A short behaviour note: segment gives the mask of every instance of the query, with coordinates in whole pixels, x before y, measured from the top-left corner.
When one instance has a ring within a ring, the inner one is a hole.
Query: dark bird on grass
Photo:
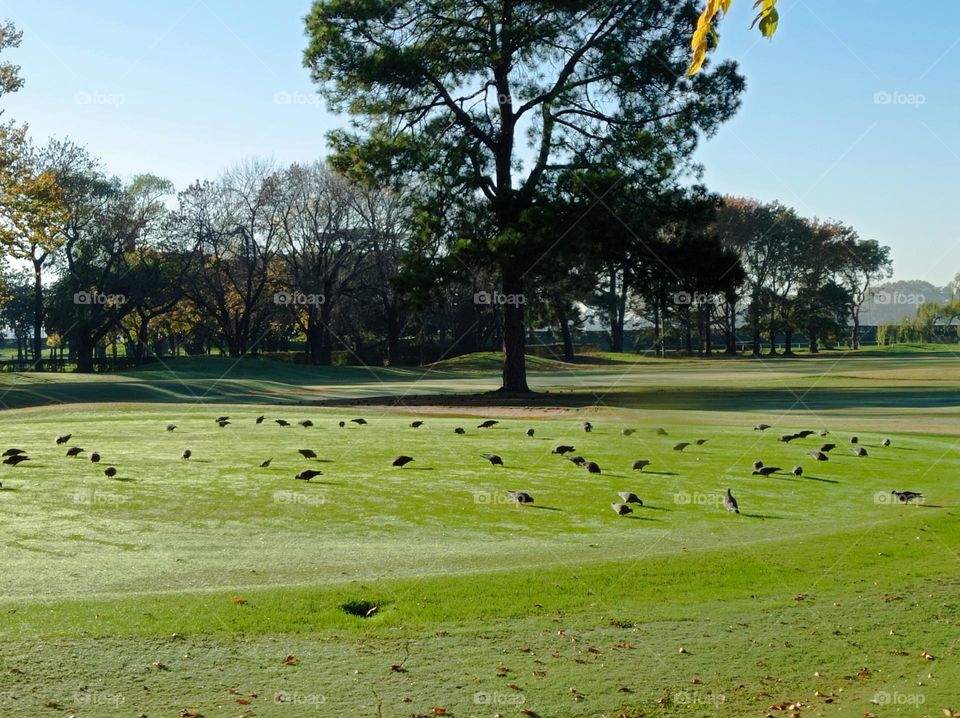
[[[72,434],[68,434],[66,435],[62,435],[57,437],[55,441],[57,445],[61,445],[68,442],[72,436]]]
[[[655,431],[656,434],[662,436],[666,436],[669,434],[668,433],[665,429],[661,428],[657,428]]]
[[[283,419],[276,419],[275,421],[278,425],[282,427],[286,427],[290,425],[289,422]]]
[[[628,504],[632,503],[637,504],[642,506],[643,504],[642,500],[638,496],[632,492],[623,491],[625,492],[618,492],[618,495],[624,503]]]
[[[688,442],[679,442],[673,446],[673,450],[682,452],[682,451],[691,444]]]
[[[770,428],[771,428],[771,425],[764,423],[760,423],[755,426],[753,430],[756,431],[765,431]]]
[[[584,467],[587,462],[585,458],[581,456],[577,455],[572,457],[564,456],[564,459],[569,461],[579,467]]]
[[[641,471],[652,462],[649,461],[651,460],[639,459],[632,462],[632,470],[637,471]]]
[[[300,472],[294,477],[295,479],[308,481],[317,476],[323,475],[321,471],[317,470],[308,469]]]
[[[828,435],[829,435],[830,431],[824,429],[819,431],[819,436],[824,437]]]
[[[350,420],[353,423],[355,423],[359,425],[366,425],[368,422],[363,418],[355,418]]]
[[[887,447],[891,446],[891,441],[889,438],[885,438],[882,442],[882,446]]]
[[[593,426],[590,421],[585,421],[581,423],[582,427],[585,432],[589,433],[593,430]]]
[[[612,503],[611,507],[618,515],[623,516],[632,513],[632,509],[624,503]]]
[[[182,452],[181,456],[183,460],[188,460],[190,459],[192,455],[192,451],[188,449],[186,449]]]
[[[779,441],[784,443],[788,443],[793,440],[799,438],[797,434],[784,434],[779,437]]]
[[[341,420],[338,423],[339,428],[345,428],[346,424],[347,423]]]
[[[7,465],[15,466],[25,461],[30,460],[29,457],[23,454],[18,454],[9,456],[3,460],[3,463]]]
[[[261,415],[257,417],[256,418],[255,423],[258,425],[263,423],[265,419],[265,415]]]
[[[225,428],[226,426],[231,424],[231,422],[227,420],[222,420],[224,421],[219,421],[218,424],[221,428]]]
[[[836,444],[832,443],[824,443],[820,448],[821,452],[827,453],[831,451],[836,448]]]
[[[268,460],[261,461],[259,465],[260,468],[266,468],[270,466],[272,459],[266,459]]]
[[[704,445],[707,441],[707,439],[696,439],[694,443],[699,446],[700,446]]]
[[[811,430],[803,430],[799,432],[797,432],[797,437],[800,438],[806,438],[809,436],[813,435],[815,432]]]
[[[27,453],[23,450],[18,448],[10,448],[3,452],[2,456],[5,457],[13,456]]]
[[[855,455],[859,457],[867,457],[868,453],[866,449],[862,447],[858,447],[855,451]]]
[[[725,507],[727,511],[739,514],[740,513],[737,501],[732,495],[731,491],[728,487],[723,502]]]
[[[534,503],[534,499],[529,493],[522,491],[509,491],[508,495],[512,498],[519,504],[529,504]]]
[[[297,451],[305,458],[308,459],[313,459],[317,458],[317,454],[313,450],[307,449],[301,449]]]
[[[532,428],[530,428],[526,430],[526,436],[533,438],[535,434],[535,430]]]
[[[584,466],[588,473],[595,474],[600,474],[601,470],[600,466],[594,461],[588,461]]]
[[[99,463],[101,460],[101,455],[97,452],[91,452],[89,456],[90,461],[93,463]]]
[[[314,425],[312,421],[308,419],[302,419],[297,422],[300,426],[301,426],[306,428],[311,427]]]
[[[763,468],[764,465],[762,461],[758,459],[753,462],[753,467],[754,471],[758,471]]]
[[[218,423],[221,423],[226,421],[230,418],[227,416],[219,416],[221,417],[217,417],[215,421]]]
[[[71,457],[76,457],[85,450],[80,447],[72,447],[67,450],[66,456]]]
[[[166,425],[166,431],[171,432],[173,431],[178,427],[174,424],[171,423]]]
[[[464,435],[466,432],[464,428],[462,427],[456,427],[454,430],[455,433],[459,435]]]
[[[418,428],[424,424],[424,422],[419,420],[410,423],[410,427],[415,429]]]
[[[901,503],[907,503],[911,501],[923,499],[923,494],[918,492],[910,491],[897,491],[895,490],[891,492]]]
[[[623,436],[630,436],[636,433],[636,429],[632,428],[626,428],[621,431]]]
[[[566,445],[559,445],[555,447],[552,453],[562,455],[575,451],[575,447]]]
[[[768,477],[781,470],[780,467],[769,467],[765,466],[753,472],[753,475],[760,475],[766,477]]]
[[[795,476],[800,478],[803,474],[803,470],[802,466],[798,465],[794,467],[793,468],[791,473]]]
[[[818,461],[828,461],[828,457],[827,454],[821,451],[813,451],[809,453],[811,457]]]
[[[114,478],[117,474],[117,470],[114,466],[110,466],[105,468],[103,474],[108,478]]]
[[[400,455],[393,460],[392,466],[397,467],[402,467],[411,462],[416,460],[412,457],[404,455]]]
[[[503,466],[503,460],[499,455],[487,453],[482,453],[481,457],[489,461],[494,466],[498,465]]]
[[[859,440],[857,436],[852,436],[850,439],[850,443],[853,444],[857,444]]]
[[[490,428],[500,423],[496,420],[486,420],[479,424],[477,428],[483,428],[481,429]]]

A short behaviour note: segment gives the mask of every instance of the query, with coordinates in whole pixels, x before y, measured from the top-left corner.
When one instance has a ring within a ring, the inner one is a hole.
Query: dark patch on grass
[[[378,613],[381,607],[382,603],[366,600],[353,600],[340,605],[341,610],[350,615],[365,619],[370,618]]]

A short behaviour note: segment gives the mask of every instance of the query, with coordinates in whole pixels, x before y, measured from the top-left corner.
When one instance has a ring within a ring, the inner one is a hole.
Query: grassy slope
[[[508,420],[487,433],[474,429],[476,419],[433,416],[416,432],[402,414],[365,408],[370,427],[339,429],[335,423],[356,413],[312,408],[266,408],[271,416],[313,417],[315,428],[254,426],[255,408],[198,404],[71,406],[10,411],[0,415],[0,437],[30,450],[34,464],[1,470],[0,513],[4,522],[0,714],[171,715],[190,705],[207,716],[268,715],[378,715],[409,717],[443,705],[454,716],[520,715],[520,703],[542,716],[666,715],[760,715],[780,700],[802,701],[822,715],[937,714],[957,696],[956,561],[960,546],[956,447],[956,406],[889,408],[892,376],[918,392],[925,382],[949,397],[956,377],[950,365],[847,363],[825,379],[793,365],[777,367],[775,396],[802,395],[811,377],[881,392],[876,412],[864,411],[831,394],[821,410],[747,414],[739,403],[709,411],[651,406],[550,413],[550,418]],[[694,361],[605,376],[625,393],[714,394],[690,385],[712,383],[754,405],[748,384],[770,372],[751,363],[706,368]],[[803,459],[817,439],[786,445],[746,427],[760,415],[785,428],[830,426],[841,437],[859,431],[872,456],[858,460],[844,451],[822,466]],[[118,465],[125,481],[106,481],[89,461],[65,459],[50,438],[64,429]],[[294,367],[290,372],[230,375],[233,382],[273,382],[294,394],[317,375]],[[785,467],[804,460],[810,479],[749,477],[749,463],[758,456]],[[561,441],[602,464],[605,474],[590,477],[548,452]],[[307,446],[320,452],[326,477],[319,483],[294,482],[290,476],[308,463],[294,452]],[[623,488],[637,491],[648,504],[631,518],[617,518],[607,506]],[[919,488],[931,499],[921,508],[877,503],[892,488]],[[366,599],[382,607],[370,620],[348,616],[340,604]],[[515,487],[534,493],[537,508],[518,509],[504,502],[504,492]],[[727,485],[740,499],[744,514],[729,516],[713,503]],[[207,387],[217,371],[201,362],[186,379]],[[673,440],[708,437],[706,446],[673,453]],[[481,451],[501,452],[508,466],[495,470],[477,456]],[[924,707],[870,705],[876,697],[925,702]],[[400,451],[418,458],[402,472],[386,465]],[[643,476],[625,470],[640,455],[656,462]],[[69,396],[84,383],[56,378],[56,395]],[[211,420],[223,408],[235,424],[221,431]],[[598,425],[590,436],[578,429],[583,411]],[[572,391],[581,375],[550,379]],[[895,439],[890,449],[877,447],[880,429]],[[900,411],[916,412],[910,424],[893,425]],[[123,399],[126,386],[97,379]],[[642,428],[633,438],[619,436],[623,425]],[[196,455],[188,464],[177,457],[186,446]],[[268,454],[275,459],[269,470],[254,468]],[[668,427],[671,437],[654,436],[657,424]],[[162,428],[171,419],[180,427],[171,435]],[[468,436],[451,434],[462,423]]]

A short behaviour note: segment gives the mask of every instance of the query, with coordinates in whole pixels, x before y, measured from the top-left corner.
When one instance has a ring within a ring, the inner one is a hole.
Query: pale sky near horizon
[[[738,59],[749,84],[741,112],[698,150],[706,184],[714,191],[784,202],[805,215],[839,219],[894,249],[895,279],[925,279],[942,286],[960,272],[960,132],[960,86],[954,69],[960,60],[960,1],[948,0],[910,6],[890,0],[780,0],[781,26],[772,43],[750,30],[752,0],[734,0],[734,10],[721,27],[720,56]],[[214,177],[229,166],[252,155],[273,157],[280,162],[311,161],[325,154],[325,132],[344,121],[328,113],[301,63],[305,41],[302,19],[310,7],[310,0],[263,2],[216,0],[170,0],[164,4],[106,0],[0,0],[0,17],[12,20],[24,33],[22,46],[5,54],[21,66],[26,87],[2,100],[4,119],[28,123],[35,139],[67,135],[101,157],[107,170],[123,177],[147,171],[172,179],[180,189],[195,179]]]

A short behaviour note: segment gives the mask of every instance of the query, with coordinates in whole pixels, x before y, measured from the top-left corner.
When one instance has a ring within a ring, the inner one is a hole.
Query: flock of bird
[[[577,449],[573,445],[559,444],[551,452],[592,474],[599,474],[603,471],[598,463],[575,453]],[[612,510],[622,517],[632,513],[631,505],[644,506],[643,502],[633,491],[622,491],[617,493],[620,501],[611,503]],[[2,463],[14,467],[31,460],[24,449],[10,448],[2,453]],[[795,433],[779,435],[779,441],[785,443],[805,439],[818,433],[820,437],[828,437],[829,431],[804,430]],[[753,475],[768,477],[784,472],[779,466],[768,466],[758,458],[753,464]],[[828,461],[830,452],[837,448],[837,443],[824,442],[817,449],[809,451],[809,456],[820,462]],[[906,503],[922,500],[924,495],[918,491],[891,491],[899,502]],[[508,495],[519,505],[534,504],[534,497],[526,491],[509,491]],[[728,487],[723,502],[724,508],[731,513],[740,513],[738,503]],[[294,479],[308,481],[324,474],[318,469],[305,469],[295,474]],[[682,452],[691,445],[702,446],[707,443],[707,439],[699,438],[692,441],[678,442],[672,446],[673,451]],[[867,458],[868,451],[859,444],[859,437],[853,436],[849,439],[854,455]],[[503,458],[499,454],[481,453],[479,457],[489,462],[491,466],[504,466]],[[415,461],[414,456],[398,455],[391,463],[392,467],[401,468]],[[76,459],[86,451],[81,447],[74,445],[67,448],[66,457]],[[636,459],[631,466],[633,471],[642,471],[653,462],[648,459]],[[318,460],[318,456],[313,449],[299,449],[298,453],[306,460]],[[477,429],[489,429],[499,424],[498,420],[488,419],[478,424]],[[115,478],[118,472],[116,466],[108,465],[102,471],[107,478]],[[230,416],[219,416],[214,420],[221,429],[231,424]],[[73,434],[56,436],[55,445],[61,446],[69,443]],[[101,463],[102,457],[98,451],[90,451],[87,458],[93,463]],[[794,477],[802,477],[805,471],[801,465],[796,465],[789,471]],[[311,419],[301,419],[296,423],[306,429],[315,425]],[[581,426],[585,433],[591,433],[594,427],[590,421],[582,421]],[[189,448],[181,451],[181,459],[188,462],[193,454]],[[415,420],[408,425],[413,429],[419,429],[425,425],[424,420]],[[754,427],[754,431],[764,432],[772,427],[761,422]],[[350,422],[360,426],[369,424],[364,418],[353,418]],[[292,426],[286,419],[276,418],[274,422],[282,427]],[[623,436],[629,437],[636,433],[636,429],[626,428],[621,431]],[[258,463],[260,468],[268,468],[273,460],[269,458]],[[668,433],[664,428],[655,428],[654,434],[667,437]],[[175,423],[166,424],[166,432],[173,432],[178,428]],[[465,427],[457,426],[453,432],[458,435],[466,434]],[[267,417],[260,415],[254,420],[257,425],[263,424]],[[525,431],[526,436],[534,438],[536,429],[530,428]],[[891,447],[891,439],[883,439],[880,446]],[[345,420],[337,423],[343,429],[346,425]]]

